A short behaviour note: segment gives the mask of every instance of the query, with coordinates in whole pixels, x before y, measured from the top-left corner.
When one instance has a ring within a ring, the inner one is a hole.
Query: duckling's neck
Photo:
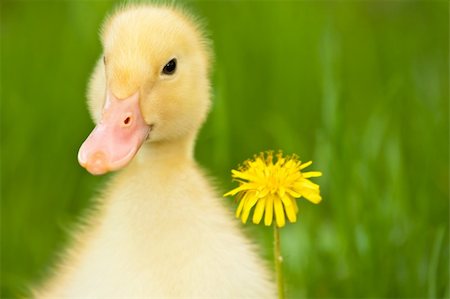
[[[193,154],[195,138],[195,135],[188,135],[186,136],[172,140],[156,141],[147,143],[142,146],[135,158],[133,162],[137,166],[145,166],[182,165],[186,163],[191,163],[193,160]]]

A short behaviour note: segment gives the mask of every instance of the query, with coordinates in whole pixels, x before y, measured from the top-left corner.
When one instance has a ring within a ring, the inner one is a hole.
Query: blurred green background
[[[445,1],[410,2],[406,1],[317,1],[247,2],[202,1],[186,3],[187,7],[204,19],[213,41],[216,58],[213,76],[213,110],[199,137],[196,152],[197,159],[217,180],[221,193],[231,188],[230,169],[259,151],[270,149],[299,154],[302,160],[315,160],[311,170],[322,170],[325,176],[316,180],[322,187],[323,202],[316,206],[302,200],[300,204],[300,222],[282,229],[282,238],[289,298],[438,298],[449,297],[449,34],[449,3]],[[86,84],[95,61],[101,52],[98,34],[103,18],[118,3],[106,1],[1,1],[1,298],[16,298],[27,294],[26,287],[42,279],[58,252],[65,244],[71,227],[89,207],[95,195],[107,178],[91,176],[77,164],[77,150],[93,126],[85,104]],[[261,247],[266,258],[271,259],[272,232],[262,226],[246,227],[247,232]]]

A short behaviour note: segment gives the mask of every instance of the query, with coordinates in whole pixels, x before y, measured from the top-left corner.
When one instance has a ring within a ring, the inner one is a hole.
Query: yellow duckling
[[[222,204],[215,191],[193,159],[193,151],[196,135],[206,117],[210,104],[209,70],[211,66],[211,46],[196,21],[183,11],[170,6],[138,5],[121,8],[105,22],[101,35],[103,55],[98,61],[89,84],[88,97],[90,111],[97,125],[81,147],[78,156],[80,164],[93,174],[100,174],[121,169],[103,192],[97,208],[86,221],[85,225],[75,233],[74,244],[62,259],[53,276],[43,287],[33,291],[36,298],[170,298],[192,297],[203,298],[275,298],[275,287],[263,262],[257,255],[253,246],[237,227],[237,222]]]

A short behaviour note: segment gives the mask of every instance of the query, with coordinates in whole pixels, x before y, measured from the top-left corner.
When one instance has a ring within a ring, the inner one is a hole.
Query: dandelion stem
[[[284,289],[284,282],[283,278],[282,267],[283,259],[281,253],[279,229],[276,224],[273,225],[274,229],[274,258],[276,275],[277,281],[278,297],[279,299],[283,299],[285,298]]]

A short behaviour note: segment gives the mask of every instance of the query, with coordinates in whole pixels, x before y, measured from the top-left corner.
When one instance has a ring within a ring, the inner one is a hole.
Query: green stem
[[[275,223],[274,226],[274,258],[276,274],[277,282],[278,293],[278,297],[279,299],[283,299],[285,298],[284,289],[284,283],[283,278],[282,267],[283,259],[281,253],[280,240],[279,229]]]

